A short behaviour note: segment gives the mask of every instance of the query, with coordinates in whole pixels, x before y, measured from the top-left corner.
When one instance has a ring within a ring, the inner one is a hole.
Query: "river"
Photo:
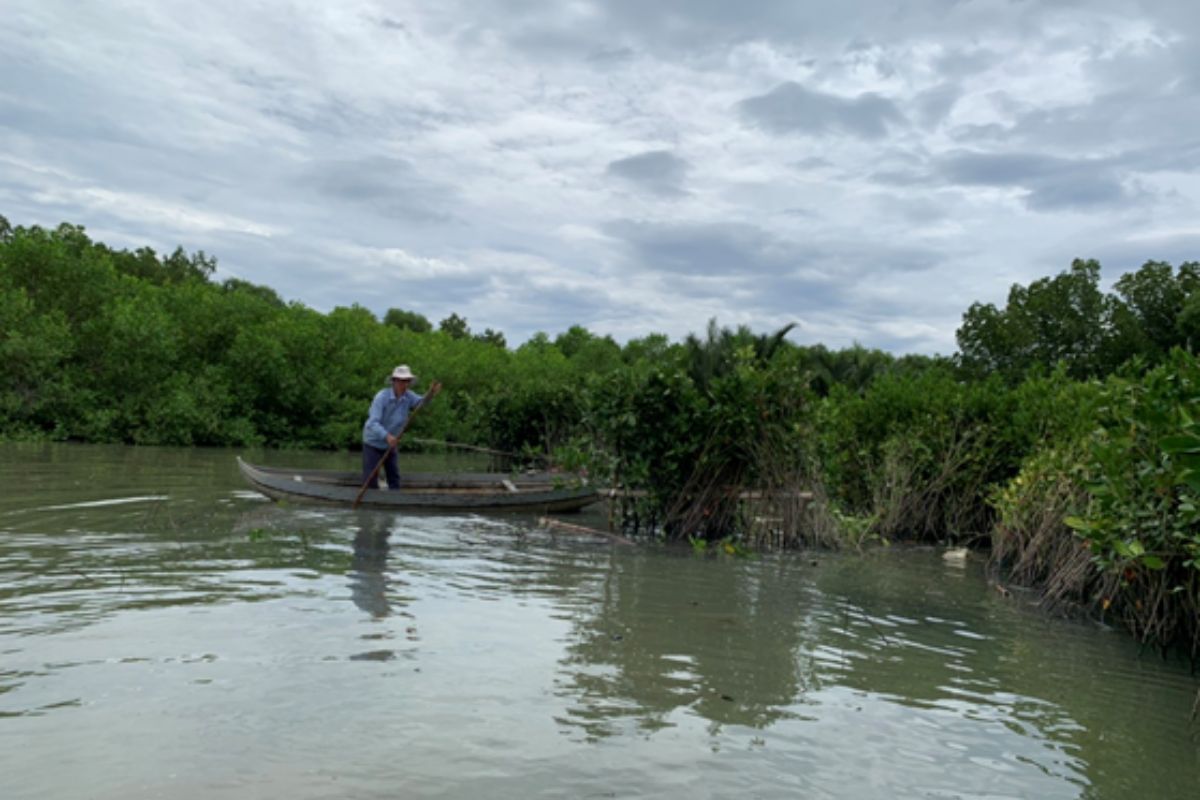
[[[1119,630],[1045,616],[1026,595],[996,591],[979,559],[948,563],[937,550],[890,548],[863,554],[791,553],[739,558],[650,543],[625,548],[601,538],[547,532],[530,516],[426,516],[270,503],[240,482],[232,451],[0,444],[0,797],[10,800],[45,798],[532,798],[1191,798],[1200,795],[1200,725],[1188,720],[1199,682],[1181,662],[1143,652]],[[268,464],[353,468],[354,454],[272,452],[244,454]],[[404,457],[402,468],[445,468],[449,461]],[[600,509],[571,518],[577,524],[603,524]]]

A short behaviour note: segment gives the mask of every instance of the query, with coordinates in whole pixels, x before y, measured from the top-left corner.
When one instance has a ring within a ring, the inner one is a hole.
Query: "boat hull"
[[[577,511],[599,499],[596,489],[589,486],[564,486],[561,478],[542,474],[534,476],[515,476],[481,473],[452,474],[414,473],[401,475],[401,488],[395,491],[373,488],[363,493],[357,507],[430,512],[566,512]],[[362,479],[359,473],[316,470],[278,469],[249,464],[238,457],[237,462],[243,478],[256,490],[272,499],[352,507],[359,493]]]

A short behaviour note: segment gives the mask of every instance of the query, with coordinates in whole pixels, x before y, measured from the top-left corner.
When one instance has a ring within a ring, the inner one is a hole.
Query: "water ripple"
[[[1187,718],[1197,687],[1184,665],[1145,656],[1119,631],[1057,620],[992,591],[974,563],[948,574],[937,553],[898,549],[876,556],[729,558],[656,545],[614,549],[603,541],[555,538],[526,517],[427,516],[278,505],[241,489],[230,459],[179,452],[163,470],[165,454],[49,448],[46,464],[0,473],[0,481],[24,488],[0,501],[0,717],[22,753],[3,767],[16,796],[385,796],[415,789],[427,796],[896,797],[1184,797],[1200,782],[1200,757]],[[81,497],[59,479],[65,469],[95,490]],[[75,753],[72,769],[53,769],[61,752]],[[396,755],[403,754],[405,784],[396,783]]]

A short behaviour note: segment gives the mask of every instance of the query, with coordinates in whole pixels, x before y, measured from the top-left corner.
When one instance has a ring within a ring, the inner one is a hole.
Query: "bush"
[[[928,540],[968,537],[991,526],[989,513],[983,501],[990,484],[1003,477],[1011,454],[1006,453],[996,420],[1006,398],[1006,390],[998,380],[962,384],[947,367],[934,367],[919,373],[890,373],[879,378],[860,396],[838,387],[819,404],[813,419],[813,434],[822,481],[845,513],[875,518],[875,532],[884,536]]]
[[[1107,383],[1099,416],[1100,428],[1089,441],[1083,463],[1083,478],[1089,499],[1083,513],[1066,520],[1087,543],[1101,576],[1089,599],[1122,618],[1143,641],[1164,646],[1174,642],[1185,642],[1194,656],[1200,653],[1200,424],[1193,416],[1200,407],[1200,366],[1192,355],[1175,349],[1164,364],[1139,378],[1115,377]]]
[[[1066,445],[1046,447],[1030,456],[1017,476],[993,492],[989,502],[998,515],[992,534],[992,562],[1012,580],[1024,585],[1041,587],[1050,604],[1061,607],[1078,603],[1086,594],[1097,573],[1088,547],[1065,522],[1085,506],[1087,497],[1080,467],[1085,449],[1083,439]]]

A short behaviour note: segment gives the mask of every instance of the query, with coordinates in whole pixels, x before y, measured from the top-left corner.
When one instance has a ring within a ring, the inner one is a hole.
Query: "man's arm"
[[[406,393],[410,395],[416,400],[411,406],[412,410],[421,405],[427,400],[432,400],[441,390],[441,383],[435,380],[424,395],[418,395],[410,390]]]
[[[366,425],[366,429],[380,438],[386,438],[391,436],[382,423],[382,417],[386,399],[385,394],[381,392],[376,395],[371,404]]]

